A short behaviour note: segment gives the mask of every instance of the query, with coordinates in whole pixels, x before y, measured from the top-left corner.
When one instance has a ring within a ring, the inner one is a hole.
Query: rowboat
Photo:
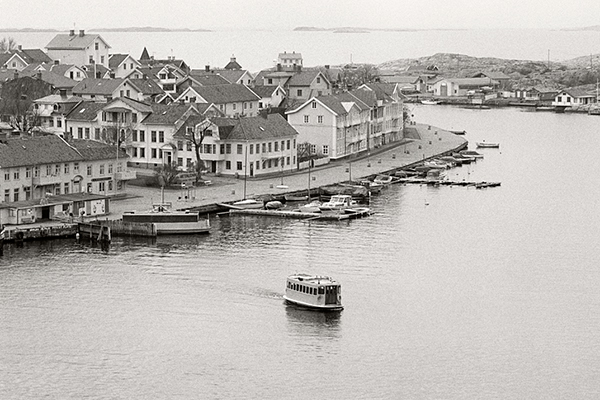
[[[500,144],[499,143],[489,142],[476,142],[476,146],[480,148],[499,148]]]

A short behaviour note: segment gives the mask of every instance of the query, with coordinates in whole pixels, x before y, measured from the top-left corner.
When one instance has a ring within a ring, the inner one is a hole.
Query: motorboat
[[[426,105],[435,105],[439,104],[439,101],[432,99],[423,99],[425,100],[421,100],[421,104]]]
[[[208,233],[210,229],[210,223],[209,219],[201,218],[198,212],[193,212],[189,210],[172,210],[172,203],[163,203],[154,204],[151,210],[144,212],[129,211],[124,213],[122,219],[124,223],[140,223],[155,224],[157,235],[180,234],[189,234]]]
[[[320,207],[322,203],[316,200],[302,206],[298,209],[299,212],[308,213],[321,213],[321,211]]]
[[[287,303],[316,310],[327,311],[340,311],[344,309],[341,300],[341,285],[331,277],[301,273],[297,273],[287,277],[285,293],[283,297]]]
[[[468,157],[479,158],[483,158],[484,156],[484,155],[473,150],[463,150],[459,152],[460,155]]]
[[[476,146],[479,148],[499,148],[500,146],[500,144],[499,143],[489,142],[476,142]]]
[[[374,178],[373,182],[376,184],[385,185],[391,184],[393,179],[392,176],[386,175],[378,175]]]
[[[320,211],[336,210],[340,210],[346,208],[350,208],[357,203],[352,200],[352,196],[348,195],[333,195],[328,202],[323,202],[319,207]]]
[[[255,209],[264,208],[264,203],[255,199],[245,199],[233,203],[231,204],[232,208],[245,209]]]

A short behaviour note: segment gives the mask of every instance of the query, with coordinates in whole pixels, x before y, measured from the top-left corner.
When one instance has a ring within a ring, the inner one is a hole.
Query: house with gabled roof
[[[163,93],[162,89],[154,82],[150,80],[138,79],[137,80],[124,78],[104,79],[87,78],[78,83],[73,89],[73,94],[81,97],[87,100],[102,101],[109,101],[118,97],[127,97],[138,100],[145,101],[152,101]]]
[[[596,84],[588,84],[564,89],[560,90],[555,96],[554,100],[552,103],[553,106],[564,108],[571,107],[575,107],[597,103],[599,102],[598,88]]]
[[[84,100],[80,97],[68,95],[64,92],[60,94],[53,94],[34,100],[34,108],[40,119],[40,129],[45,132],[52,133],[62,137],[64,137],[66,126],[65,116],[76,106]]]
[[[489,78],[484,77],[482,78],[442,78],[430,83],[432,90],[434,96],[446,97],[463,96],[468,96],[470,92],[485,90],[496,90],[499,86],[499,82]]]
[[[294,101],[303,101],[311,97],[324,96],[332,94],[332,86],[326,76],[318,68],[306,69],[299,67],[292,71],[286,71],[279,65],[274,69],[261,71],[257,76],[255,80],[255,86],[263,85],[274,86],[280,85],[286,91],[288,98]]]
[[[253,92],[257,94],[260,98],[258,105],[259,110],[271,108],[276,108],[281,106],[286,97],[284,89],[279,86],[270,86],[262,85],[260,86],[255,86],[250,88]]]
[[[16,49],[4,53],[0,53],[0,68],[4,68],[14,70],[21,71],[30,65],[52,62],[48,55],[40,49],[23,49],[20,44]]]
[[[39,64],[35,66],[33,64],[26,68],[23,72],[28,71],[30,67],[34,66],[31,70],[40,71],[49,71],[53,73],[78,82],[88,77],[87,71],[82,68],[84,67],[77,66],[70,64],[60,64],[58,60],[52,63],[47,63]]]
[[[291,52],[293,53],[287,53],[285,50],[283,53],[279,53],[277,61],[278,64],[287,69],[294,69],[298,66],[303,67],[303,58],[301,53]]]
[[[370,119],[371,107],[353,94],[346,92],[339,95],[312,97],[297,107],[286,112],[287,120],[298,133],[298,143],[312,146],[311,153],[315,153],[330,157],[332,159],[338,159],[367,150],[369,146]]]
[[[255,116],[258,112],[258,103],[262,98],[245,85],[235,84],[225,84],[223,85],[199,86],[192,86],[187,88],[176,100],[176,102],[206,103],[213,104],[219,108],[225,115],[233,117],[238,116]]]
[[[57,34],[46,46],[48,56],[54,60],[60,60],[60,63],[67,64],[72,64],[80,66],[92,64],[99,64],[108,68],[110,45],[98,34],[86,34],[84,30],[80,30],[77,35],[74,30],[70,30],[69,34]]]
[[[192,166],[195,158],[192,147],[183,144],[189,143],[189,136],[199,129],[203,130],[205,134],[201,149],[201,158],[207,170],[214,173],[233,176],[239,176],[246,175],[250,177],[295,170],[297,162],[296,148],[298,132],[279,114],[261,114],[257,116],[238,118],[212,118],[194,117],[189,119],[180,129],[174,137],[178,142],[177,158],[189,160]]]
[[[127,154],[122,150],[117,156],[117,147],[90,141],[76,141],[68,142],[55,135],[43,135],[27,136],[10,137],[0,141],[0,167],[5,173],[3,184],[4,192],[0,200],[0,211],[3,223],[16,224],[52,219],[57,216],[82,215],[78,209],[83,208],[86,215],[103,215],[109,212],[108,203],[103,201],[99,204],[79,202],[56,202],[56,196],[67,196],[86,192],[90,201],[106,198],[102,196],[118,194],[124,189],[123,181],[135,177],[135,173],[131,172],[127,169]],[[100,207],[95,212],[91,211],[93,206]],[[104,195],[96,198],[93,194]]]
[[[141,63],[129,54],[110,54],[108,66],[111,71],[115,77],[120,78],[124,78],[129,77],[132,72],[133,71],[138,68],[141,67]]]
[[[388,143],[397,141],[403,138],[404,117],[403,102],[403,96],[398,85],[394,84],[372,83],[362,85],[350,93],[360,99],[371,107],[370,120],[370,127],[368,148],[378,147]]]
[[[174,94],[176,91],[176,85],[186,76],[184,71],[172,65],[168,64],[166,65],[158,65],[138,67],[127,76],[131,78],[136,77],[137,79],[146,77],[155,81],[161,88],[164,92]]]
[[[510,76],[500,71],[483,71],[472,75],[473,78],[488,78],[498,82],[498,87],[500,90],[504,90],[508,88],[509,84]]]

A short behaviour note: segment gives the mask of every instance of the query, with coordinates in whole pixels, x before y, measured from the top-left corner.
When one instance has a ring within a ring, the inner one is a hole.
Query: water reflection
[[[339,339],[341,335],[341,319],[342,311],[326,312],[313,310],[289,304],[285,304],[286,314],[288,323],[288,327],[291,333],[296,336],[303,336],[324,338]]]

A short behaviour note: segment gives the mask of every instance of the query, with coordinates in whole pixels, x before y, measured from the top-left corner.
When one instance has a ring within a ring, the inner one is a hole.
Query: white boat
[[[436,100],[432,100],[434,99],[429,100],[425,99],[426,100],[421,100],[421,103],[424,105],[436,105],[440,103]]]
[[[275,210],[279,209],[283,207],[283,203],[281,201],[273,200],[274,201],[270,201],[265,204],[264,208],[268,210]]]
[[[385,185],[392,183],[393,178],[391,176],[385,175],[378,175],[374,178],[373,182],[376,184]]]
[[[322,203],[318,201],[313,201],[300,207],[299,210],[300,212],[309,213],[320,213],[321,211],[320,207]]]
[[[351,207],[357,203],[352,200],[352,196],[348,195],[333,195],[328,202],[322,203],[318,208],[323,211],[334,210],[339,210]]]
[[[204,218],[200,218],[199,212],[194,212],[187,210],[183,211],[173,210],[171,203],[166,203],[162,203],[154,204],[151,210],[144,212],[140,212],[132,211],[124,213],[122,219],[124,223],[153,223],[156,227],[156,232],[159,235],[176,234],[187,234],[208,233],[210,229],[210,221]]]
[[[317,310],[330,311],[338,311],[343,309],[341,301],[341,284],[329,277],[299,273],[291,275],[287,278],[285,294],[283,297],[288,303]]]
[[[500,144],[499,143],[487,142],[476,142],[476,146],[479,148],[499,148]]]
[[[232,203],[233,208],[250,209],[254,209],[263,208],[264,206],[263,202],[253,199],[247,199],[243,200]]]

